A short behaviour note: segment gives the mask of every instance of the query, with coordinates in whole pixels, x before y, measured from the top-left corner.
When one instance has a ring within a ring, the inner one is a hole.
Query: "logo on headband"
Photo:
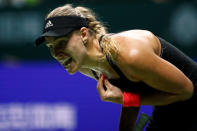
[[[46,29],[53,26],[52,22],[49,20],[45,26],[45,30]]]

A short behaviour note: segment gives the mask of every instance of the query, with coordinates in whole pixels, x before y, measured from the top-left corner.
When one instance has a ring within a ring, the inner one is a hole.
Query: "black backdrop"
[[[40,60],[51,59],[48,51],[43,45],[37,48],[34,45],[34,39],[41,33],[43,20],[46,14],[55,7],[69,3],[75,6],[82,5],[80,6],[85,6],[93,10],[97,15],[99,20],[103,21],[103,22],[107,27],[109,32],[113,32],[114,33],[126,30],[133,29],[143,29],[152,31],[156,35],[160,36],[167,40],[187,54],[193,58],[197,58],[197,52],[196,54],[197,44],[197,33],[193,28],[197,27],[195,23],[197,23],[197,1],[184,1],[164,3],[157,3],[150,1],[137,1],[133,0],[129,1],[117,1],[110,0],[106,1],[102,0],[91,0],[87,1],[83,0],[81,1],[77,0],[73,1],[69,0],[65,1],[61,0],[57,1],[51,0],[44,0],[37,4],[33,6],[25,5],[20,7],[6,6],[0,8],[0,60],[14,59],[27,60]]]

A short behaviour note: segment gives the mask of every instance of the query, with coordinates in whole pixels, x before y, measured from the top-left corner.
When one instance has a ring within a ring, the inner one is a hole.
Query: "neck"
[[[96,71],[98,75],[99,74],[104,74],[108,77],[107,78],[113,79],[111,78],[117,78],[118,76],[111,66],[110,65],[107,60],[104,53],[102,51],[99,44],[98,39],[95,39],[91,38],[93,39],[88,41],[92,41],[92,43],[89,43],[87,49],[87,58],[85,63],[83,67],[84,68],[90,69]]]

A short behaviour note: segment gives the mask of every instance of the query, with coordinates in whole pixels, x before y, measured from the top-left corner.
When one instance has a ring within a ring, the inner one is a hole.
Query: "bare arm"
[[[121,56],[118,60],[118,65],[128,79],[132,81],[133,78],[145,83],[151,87],[159,91],[157,92],[152,92],[147,94],[143,94],[141,98],[142,102],[142,104],[146,104],[147,103],[151,105],[158,105],[156,104],[164,105],[178,101],[186,100],[190,98],[192,96],[193,92],[193,85],[191,81],[180,70],[172,64],[158,56],[158,55],[152,45],[154,45],[153,43],[157,43],[158,46],[158,41],[157,41],[153,39],[155,37],[151,37],[153,38],[143,40],[133,41],[133,43],[137,42],[131,46],[129,45],[131,45],[129,40],[124,42],[127,43],[128,41],[127,48],[120,49]]]
[[[175,102],[178,101],[182,100],[181,97],[183,96],[171,93],[167,93],[162,91],[155,91],[153,92],[147,93],[145,92],[140,94],[140,103],[141,105],[145,105],[160,106],[170,104]]]
[[[132,131],[135,125],[139,110],[139,108],[137,107],[122,107],[122,110],[120,120],[119,127],[119,131]]]
[[[97,89],[100,96],[101,100],[106,101],[108,101],[116,103],[122,103],[122,92],[119,88],[112,85],[109,82],[104,76],[105,75],[101,75],[98,81],[97,85]],[[121,116],[119,126],[119,131],[132,131],[136,121],[138,115],[139,109],[139,107],[122,107]],[[104,89],[104,84],[105,86],[107,90]]]
[[[193,92],[193,85],[191,81],[176,67],[170,63],[163,59],[158,56],[158,54],[154,53],[158,51],[156,47],[152,48],[149,44],[144,44],[147,40],[140,40],[135,43],[137,44],[130,44],[136,42],[134,41],[131,42],[129,38],[127,39],[120,39],[120,43],[123,42],[125,46],[119,47],[121,56],[117,59],[117,64],[124,74],[129,80],[133,81],[133,79],[141,81],[145,83],[158,91],[153,92],[140,94],[141,98],[141,104],[146,105],[166,105],[178,101],[187,100],[192,96]],[[132,131],[135,124],[138,112],[139,109],[130,107],[132,108],[122,108],[122,112],[120,120],[119,131]],[[105,101],[109,101],[117,103],[121,102],[122,98],[122,92],[116,87],[110,84],[104,83],[107,88],[107,91],[105,91],[101,88],[100,93],[101,99]],[[157,41],[147,41],[152,44]],[[118,95],[113,96],[117,93]],[[132,88],[131,86],[127,88]],[[130,47],[128,46],[133,45]]]

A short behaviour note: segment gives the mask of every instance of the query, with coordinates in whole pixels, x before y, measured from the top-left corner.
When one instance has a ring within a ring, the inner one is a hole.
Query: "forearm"
[[[180,95],[169,93],[164,92],[160,91],[155,91],[150,93],[143,92],[145,93],[140,93],[140,101],[141,105],[149,105],[158,106],[170,104],[175,102],[180,101],[182,100]]]
[[[119,127],[119,131],[132,131],[134,127],[138,114],[139,110],[139,107],[122,107],[122,110],[120,120]]]
[[[142,105],[160,105],[165,105],[178,101],[180,101],[179,95],[171,94],[172,93],[167,93],[159,91],[154,91],[156,92],[146,93],[148,92],[142,93],[140,94],[141,104]],[[119,127],[119,131],[133,131],[134,127],[136,123],[137,118],[139,110],[139,107],[122,107],[121,117],[120,120]]]

